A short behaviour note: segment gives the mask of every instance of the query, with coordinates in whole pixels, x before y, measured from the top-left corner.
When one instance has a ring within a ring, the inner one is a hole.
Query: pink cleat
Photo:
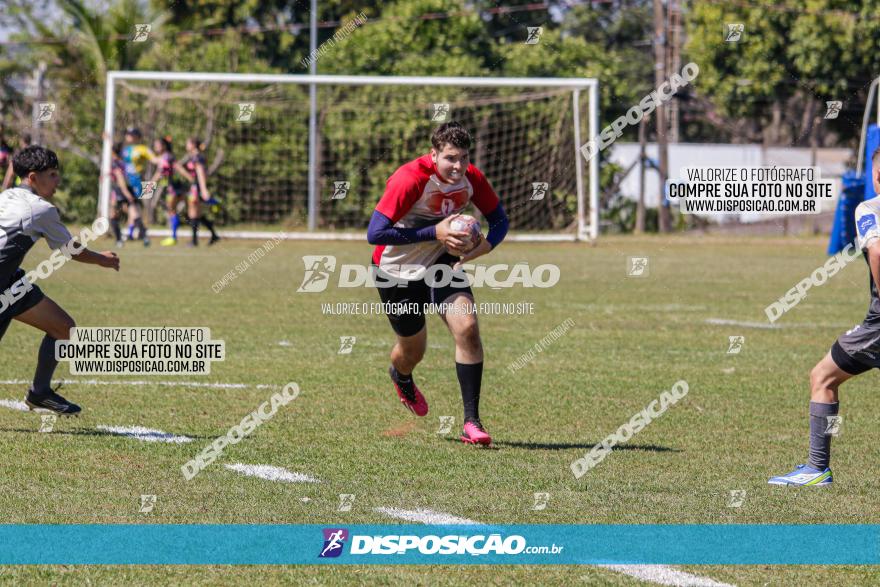
[[[463,432],[461,436],[462,441],[467,444],[479,444],[485,446],[491,445],[491,436],[486,432],[481,423],[478,421],[469,421],[465,422]]]
[[[418,416],[425,416],[428,412],[428,403],[416,385],[413,382],[413,394],[407,394],[398,383],[395,377],[395,372],[393,366],[389,370],[389,374],[394,384],[398,396],[405,407]]]

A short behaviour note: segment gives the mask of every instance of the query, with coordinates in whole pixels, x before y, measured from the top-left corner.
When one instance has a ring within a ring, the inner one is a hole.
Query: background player
[[[20,186],[0,192],[0,226],[5,236],[0,247],[0,292],[14,293],[16,284],[24,278],[25,273],[19,266],[29,250],[40,237],[44,237],[52,249],[59,249],[74,239],[61,221],[58,211],[50,202],[60,181],[59,165],[56,153],[39,146],[30,146],[13,156],[13,164],[16,175],[22,180]],[[61,415],[73,415],[81,411],[80,407],[66,400],[51,388],[51,379],[57,365],[55,350],[55,340],[67,340],[75,323],[67,313],[35,285],[31,285],[31,289],[22,295],[0,314],[0,340],[13,318],[46,332],[39,348],[37,364],[32,387],[28,390],[25,401],[32,408],[44,408]],[[71,259],[119,271],[119,258],[112,252],[97,253],[81,246]]]
[[[157,167],[151,181],[157,182],[157,187],[165,187],[166,212],[172,235],[161,242],[162,246],[172,246],[177,244],[177,233],[180,222],[177,212],[177,207],[183,199],[181,191],[174,182],[174,176],[175,170],[192,183],[193,179],[185,169],[177,162],[173,152],[173,147],[170,135],[162,138],[155,139],[153,145],[154,152],[157,157]]]
[[[131,127],[126,130],[124,139],[125,143],[121,153],[125,166],[127,181],[130,189],[135,197],[135,202],[128,207],[128,240],[134,240],[134,228],[138,229],[137,240],[143,240],[143,244],[146,248],[150,243],[143,220],[143,208],[141,198],[143,178],[148,163],[155,161],[156,157],[142,141],[142,134],[138,128]]]
[[[110,223],[116,242],[116,247],[122,247],[123,243],[120,225],[120,218],[123,213],[129,213],[136,204],[136,199],[128,184],[125,164],[121,156],[121,145],[117,143],[113,148],[111,167],[111,182],[112,188],[110,214]]]
[[[184,166],[192,181],[188,198],[188,213],[192,234],[192,242],[190,246],[198,246],[198,228],[200,223],[205,225],[211,233],[210,245],[214,244],[221,239],[217,234],[211,221],[201,215],[201,204],[210,200],[211,196],[206,184],[207,174],[203,152],[204,146],[198,138],[190,137],[187,141],[186,145],[188,156]]]
[[[484,357],[471,287],[433,286],[424,278],[427,267],[436,264],[452,264],[471,260],[489,252],[501,242],[507,233],[508,221],[499,199],[481,171],[469,163],[470,135],[458,122],[448,122],[437,128],[431,138],[431,152],[400,167],[388,180],[385,192],[375,209],[368,230],[368,241],[376,246],[372,260],[379,268],[378,274],[406,280],[408,285],[378,288],[381,300],[387,304],[418,304],[416,313],[387,313],[398,340],[392,349],[390,375],[402,403],[417,415],[424,416],[428,410],[427,402],[413,380],[412,371],[423,358],[427,345],[426,321],[422,309],[423,304],[443,304],[440,315],[455,340],[455,364],[464,406],[464,428],[461,438],[465,443],[490,445],[491,438],[479,420],[479,405]],[[451,230],[450,221],[464,209],[472,201],[489,222],[489,233],[476,248],[468,253],[464,250],[467,233]],[[417,266],[418,270],[402,270],[401,265]],[[447,248],[460,255],[460,259],[448,253]]]
[[[822,486],[832,484],[833,480],[830,465],[830,453],[831,439],[835,429],[839,424],[838,416],[839,410],[838,387],[847,380],[873,368],[880,368],[880,282],[880,195],[858,205],[855,212],[858,243],[868,264],[870,300],[867,314],[863,322],[839,337],[822,360],[817,363],[810,373],[811,395],[809,410],[810,432],[809,439],[809,457],[806,464],[798,465],[791,473],[771,478],[769,484],[801,486]],[[872,179],[875,193],[880,193],[880,147],[872,155]]]

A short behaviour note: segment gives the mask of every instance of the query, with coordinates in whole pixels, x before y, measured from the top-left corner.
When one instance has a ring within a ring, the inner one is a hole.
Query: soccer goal
[[[510,219],[512,240],[595,240],[598,235],[598,159],[587,162],[580,153],[581,145],[598,132],[598,83],[596,79],[540,78],[477,78],[238,74],[114,71],[107,75],[105,122],[99,214],[105,217],[109,212],[111,148],[129,125],[140,128],[148,145],[154,137],[172,136],[176,158],[183,159],[186,137],[198,137],[205,145],[209,191],[224,204],[220,220],[225,237],[263,238],[281,233],[284,238],[361,239],[390,174],[399,166],[430,151],[430,132],[443,121],[457,120],[467,127],[476,141],[470,158],[485,174],[501,198]],[[310,141],[310,84],[316,86],[316,101]]]

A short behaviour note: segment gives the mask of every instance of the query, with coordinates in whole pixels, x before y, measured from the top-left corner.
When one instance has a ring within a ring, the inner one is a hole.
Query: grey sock
[[[808,466],[822,471],[829,466],[830,458],[831,434],[826,434],[829,424],[828,416],[837,416],[839,408],[839,403],[828,404],[810,401],[810,445]]]
[[[37,365],[33,382],[33,389],[36,394],[44,394],[51,391],[51,380],[58,363],[55,357],[55,344],[56,340],[48,335],[45,335],[39,348]]]

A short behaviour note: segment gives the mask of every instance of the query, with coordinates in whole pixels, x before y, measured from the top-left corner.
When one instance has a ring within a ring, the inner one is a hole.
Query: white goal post
[[[599,218],[599,180],[598,157],[585,161],[580,150],[586,139],[599,133],[598,80],[590,78],[493,78],[459,77],[311,75],[139,71],[110,71],[107,75],[105,113],[98,215],[106,217],[110,212],[112,144],[118,138],[120,110],[117,105],[122,85],[129,92],[135,84],[156,84],[160,90],[140,90],[147,104],[152,104],[151,112],[161,111],[162,100],[180,99],[181,90],[172,96],[171,88],[180,88],[190,84],[213,88],[212,83],[222,87],[287,86],[331,88],[350,99],[349,88],[359,86],[361,94],[368,95],[375,88],[396,86],[409,92],[391,91],[388,95],[396,98],[433,88],[457,95],[452,88],[466,88],[470,91],[498,92],[482,100],[467,95],[460,108],[478,108],[477,103],[501,110],[505,120],[512,120],[531,108],[537,110],[532,100],[543,99],[553,91],[556,102],[543,104],[542,113],[552,109],[557,117],[554,139],[567,142],[568,147],[553,145],[556,160],[549,164],[548,174],[565,172],[568,185],[565,195],[554,193],[547,198],[559,198],[559,202],[547,202],[547,210],[557,204],[569,211],[564,219],[557,213],[553,226],[532,226],[527,222],[528,206],[520,206],[523,231],[513,222],[508,239],[530,241],[594,241],[598,238]],[[223,236],[250,238],[280,237],[293,239],[342,240],[359,240],[364,238],[362,234],[336,230],[345,225],[341,220],[318,227],[319,205],[329,205],[320,200],[314,163],[321,153],[316,145],[314,103],[305,102],[309,107],[308,148],[303,147],[302,152],[308,164],[308,178],[302,180],[302,198],[308,201],[301,206],[308,227],[308,231],[223,230]],[[499,144],[510,143],[512,148],[540,151],[544,138],[535,141],[535,135],[546,131],[543,127],[530,128],[524,126],[510,131],[511,135],[489,135]],[[506,195],[496,172],[486,174],[508,209]],[[280,112],[285,108],[306,109],[301,99],[287,98],[287,102],[275,102]],[[497,123],[491,114],[481,114],[482,119],[489,132],[509,132],[494,128]],[[516,177],[518,188],[536,177]],[[409,158],[392,162],[398,166],[422,153],[415,150]],[[522,89],[521,98],[509,96],[512,88]],[[373,185],[370,195],[376,202],[381,195]],[[304,126],[300,125],[292,129],[298,139]],[[279,166],[296,158],[288,155],[288,159],[280,158]],[[534,193],[532,198],[520,196],[520,200],[541,200]],[[587,112],[583,113],[582,98],[587,98]],[[522,165],[509,174],[523,174]],[[585,183],[584,168],[588,171],[588,188]],[[372,114],[373,106],[367,102],[365,108]],[[559,222],[565,222],[566,230],[559,229]],[[369,219],[367,215],[362,224],[364,229]],[[486,170],[479,160],[474,160],[478,166]],[[161,230],[151,230],[158,235],[164,234]],[[381,139],[394,140],[394,135]]]

